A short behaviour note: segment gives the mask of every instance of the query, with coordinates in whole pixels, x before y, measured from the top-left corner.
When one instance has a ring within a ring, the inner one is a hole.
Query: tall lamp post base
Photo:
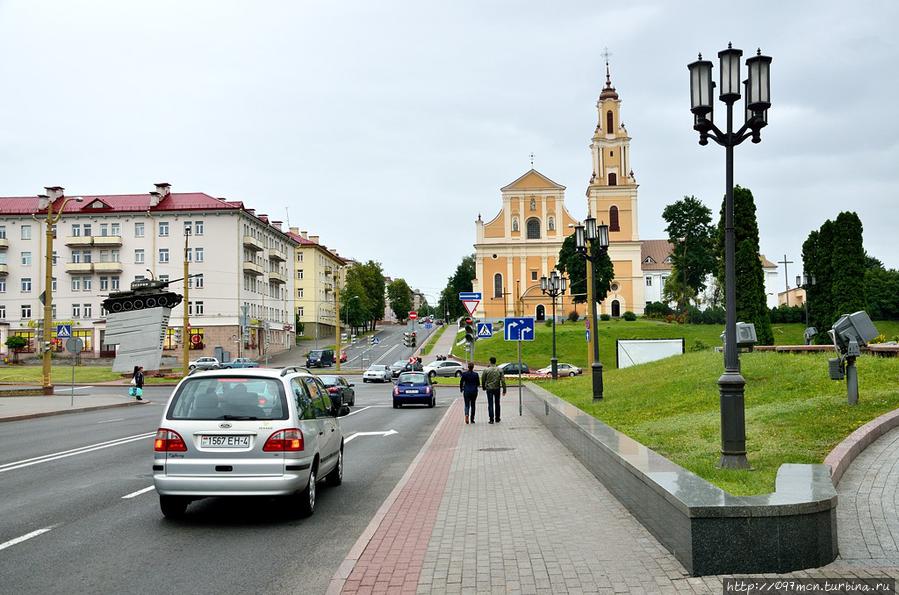
[[[551,376],[554,381],[558,378],[558,360],[555,356],[551,358]]]
[[[594,402],[603,400],[603,367],[601,363],[597,361],[594,361],[591,366],[592,379],[593,399]]]
[[[722,431],[721,456],[717,467],[728,469],[749,469],[750,465],[746,456],[744,392],[745,380],[740,373],[736,371],[726,370],[718,380]]]

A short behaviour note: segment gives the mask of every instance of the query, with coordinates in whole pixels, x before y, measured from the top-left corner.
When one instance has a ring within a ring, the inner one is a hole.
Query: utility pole
[[[334,274],[334,285],[335,307],[335,322],[336,364],[336,370],[341,371],[341,336],[340,313],[340,300],[339,267]]]
[[[182,371],[184,376],[188,375],[190,339],[191,339],[189,332],[190,327],[189,320],[189,263],[188,259],[189,251],[189,239],[191,232],[190,228],[184,226],[184,243],[183,266],[183,290],[184,294],[183,301],[183,317],[182,340],[182,356],[183,360]]]
[[[589,264],[589,259],[591,255],[591,241],[586,244],[586,252],[588,259],[585,263],[586,273],[586,284],[587,308],[585,314],[585,318],[590,322],[594,299],[594,285],[592,272],[592,268]],[[587,349],[588,355],[587,360],[588,366],[592,366],[593,360],[593,352],[591,342],[587,340]],[[598,329],[591,327],[588,332],[595,333]]]

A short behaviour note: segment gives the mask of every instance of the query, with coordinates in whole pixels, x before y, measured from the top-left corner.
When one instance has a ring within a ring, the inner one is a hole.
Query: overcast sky
[[[174,191],[199,191],[236,200],[280,220],[307,230],[344,255],[381,261],[386,273],[436,295],[463,255],[473,252],[475,217],[493,218],[501,204],[499,188],[526,172],[532,151],[539,171],[567,187],[567,207],[577,219],[586,213],[584,193],[591,173],[589,144],[596,122],[595,103],[604,79],[602,48],[609,47],[613,82],[622,98],[622,118],[632,138],[631,162],[639,184],[640,238],[663,238],[662,208],[689,193],[718,212],[724,187],[724,150],[714,144],[699,147],[689,111],[687,64],[701,51],[712,59],[731,40],[748,54],[758,46],[771,57],[772,107],[761,145],[747,142],[736,149],[735,182],[753,189],[758,209],[762,251],[772,260],[791,259],[790,278],[799,272],[800,246],[809,231],[846,208],[858,211],[864,225],[866,250],[897,268],[899,136],[895,105],[899,94],[899,4],[892,2],[758,2],[752,5],[666,2],[424,0],[212,1],[95,2],[0,0],[0,195],[35,195],[48,185],[63,185],[70,195],[146,192],[158,181],[172,182]]]

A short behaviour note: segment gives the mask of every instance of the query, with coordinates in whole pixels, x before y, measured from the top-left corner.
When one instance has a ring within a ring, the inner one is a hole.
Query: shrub
[[[552,327],[553,323],[552,319],[551,318],[544,321],[546,322],[544,323],[546,327]]]
[[[770,313],[771,323],[783,323],[804,322],[804,307],[800,306],[787,306],[786,304],[782,304],[775,308],[771,308]]]
[[[608,314],[600,314],[600,320],[604,321],[608,321],[611,320],[611,316]]]
[[[568,315],[568,320],[572,322],[577,322],[579,319],[579,315],[577,311],[570,311]]]
[[[631,311],[625,311],[623,315],[623,319],[627,321],[634,321],[638,318],[637,317],[635,313]]]
[[[689,349],[690,352],[698,352],[708,350],[710,347],[700,340],[695,340],[692,344]]]
[[[644,316],[648,318],[659,319],[665,319],[665,317],[673,313],[672,307],[665,303],[656,301],[646,305],[644,312]]]

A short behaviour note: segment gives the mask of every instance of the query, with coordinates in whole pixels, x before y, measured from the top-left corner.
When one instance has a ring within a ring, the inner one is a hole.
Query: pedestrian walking
[[[136,400],[141,401],[142,399],[142,390],[144,382],[143,366],[135,366],[132,376],[131,383],[131,387],[129,390],[129,395],[136,397]]]
[[[476,402],[480,380],[478,374],[473,370],[474,364],[469,362],[468,370],[460,376],[460,392],[462,392],[464,401],[465,423],[475,423],[475,416]]]
[[[490,366],[486,368],[482,374],[482,387],[485,391],[487,396],[489,423],[500,423],[501,417],[500,396],[506,394],[506,384],[503,372],[496,365],[496,357],[490,357]]]

